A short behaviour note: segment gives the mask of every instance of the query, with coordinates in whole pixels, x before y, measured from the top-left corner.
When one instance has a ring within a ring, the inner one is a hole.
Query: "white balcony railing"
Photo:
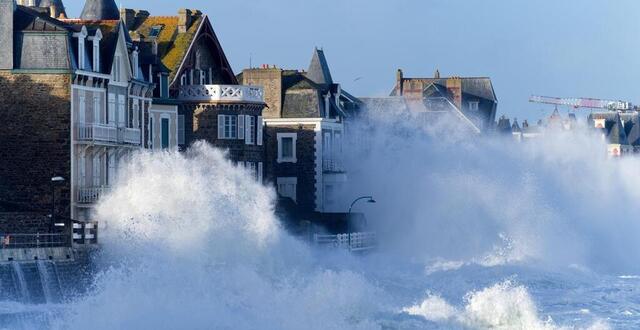
[[[104,142],[117,143],[118,139],[118,132],[117,127],[100,124],[78,124],[77,131],[77,138],[79,141]]]
[[[121,141],[127,144],[141,145],[141,131],[140,129],[132,128],[122,128],[121,131],[122,136],[122,140]]]
[[[101,187],[82,187],[78,189],[78,203],[85,204],[92,204],[98,201],[101,197],[105,195],[110,191],[110,187],[103,186]]]
[[[333,159],[323,159],[323,164],[322,162],[323,167],[323,171],[328,172],[344,172],[344,169],[340,161]]]
[[[260,103],[264,103],[264,91],[262,87],[237,85],[189,85],[185,86],[182,86],[179,91],[179,99],[188,101],[211,102],[224,102],[233,103],[237,102]]]

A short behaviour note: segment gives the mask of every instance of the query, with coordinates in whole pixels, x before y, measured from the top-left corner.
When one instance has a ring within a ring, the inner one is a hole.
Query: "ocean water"
[[[480,329],[631,329],[640,327],[640,245],[638,158],[608,159],[601,136],[589,131],[551,133],[537,142],[521,144],[501,136],[479,139],[450,135],[442,140],[442,132],[417,129],[402,121],[373,130],[362,128],[369,138],[356,144],[358,150],[346,150],[351,184],[342,191],[341,201],[365,193],[375,195],[377,205],[357,205],[380,235],[378,251],[365,255],[351,255],[345,251],[314,248],[283,230],[273,212],[275,191],[254,181],[245,170],[230,163],[222,151],[198,142],[187,153],[139,153],[123,166],[117,188],[99,204],[96,216],[102,222],[102,252],[94,258],[99,270],[88,293],[66,302],[35,304],[7,300],[0,302],[0,329]]]

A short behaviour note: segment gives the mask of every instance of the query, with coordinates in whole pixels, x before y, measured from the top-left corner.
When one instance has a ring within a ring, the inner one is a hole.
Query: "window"
[[[86,157],[84,153],[79,157],[78,164],[78,177],[80,182],[79,183],[80,187],[86,187]]]
[[[277,177],[277,190],[278,194],[282,197],[291,198],[295,203],[297,200],[297,177]]]
[[[257,181],[260,183],[264,182],[263,181],[263,163],[261,162],[258,163],[257,176]]]
[[[94,96],[94,123],[99,124],[103,123],[102,122],[101,115],[101,106],[100,97],[101,96],[98,95]]]
[[[93,162],[93,169],[92,173],[93,179],[93,186],[95,187],[99,187],[101,183],[101,170],[100,172],[101,164],[101,156],[97,155],[94,155]]]
[[[297,133],[277,133],[278,149],[278,163],[288,162],[297,163],[296,153],[296,149]]]
[[[83,124],[86,123],[86,107],[85,92],[83,91],[79,91],[79,108],[78,119],[79,123]]]
[[[107,184],[109,185],[113,185],[115,184],[116,176],[116,164],[115,151],[110,151],[108,154],[108,159]]]
[[[140,78],[139,77],[138,73],[139,69],[138,58],[138,53],[137,49],[133,51],[131,56],[132,58],[132,65],[133,77],[136,79]]]
[[[187,85],[187,79],[186,74],[182,74],[181,77],[181,85],[183,86]]]
[[[183,115],[178,115],[178,144],[180,145],[184,145],[185,143],[185,116]]]
[[[118,82],[121,81],[121,56],[119,55],[115,55],[114,59],[113,72],[113,77],[114,81]]]
[[[162,149],[167,149],[169,146],[169,118],[162,118],[161,121],[161,145]]]
[[[108,109],[108,124],[111,126],[115,126],[115,117],[116,107],[115,94],[111,93],[109,93],[108,98],[109,98]]]
[[[82,35],[78,37],[78,66],[80,70],[84,70],[85,68],[85,37],[86,36]]]
[[[120,127],[124,127],[126,123],[125,122],[126,101],[124,95],[119,95],[118,98],[118,126]]]
[[[258,116],[257,119],[257,131],[256,135],[257,139],[257,144],[258,146],[262,146],[263,144],[263,121],[262,116]]]
[[[331,132],[328,131],[324,133],[323,153],[325,159],[330,159],[332,156],[332,149]]]
[[[218,115],[218,139],[237,139],[237,123],[238,117],[234,115]]]
[[[206,85],[206,78],[205,71],[203,70],[199,70],[200,85]]]
[[[136,128],[140,127],[139,126],[138,124],[139,120],[139,100],[135,99],[133,101],[132,108],[132,112],[131,127]]]
[[[246,116],[246,132],[245,143],[248,145],[254,145],[255,143],[256,129],[256,117],[252,116]]]
[[[152,149],[154,148],[154,119],[151,115],[149,118],[148,141],[149,148]]]
[[[478,111],[479,107],[479,102],[475,101],[471,101],[470,103],[469,101],[469,110],[472,111]]]
[[[160,77],[160,97],[163,98],[168,98],[169,96],[168,81],[168,77],[165,75],[161,74]]]
[[[100,60],[99,43],[99,39],[94,39],[93,46],[93,71],[95,72],[99,72],[100,70]]]
[[[257,179],[258,175],[257,174],[257,164],[254,162],[246,162],[245,165],[250,174],[253,179]]]

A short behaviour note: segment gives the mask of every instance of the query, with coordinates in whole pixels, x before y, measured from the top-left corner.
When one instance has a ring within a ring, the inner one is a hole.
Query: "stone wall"
[[[280,118],[282,114],[282,104],[283,94],[282,77],[283,73],[282,69],[272,68],[274,69],[248,69],[243,71],[241,84],[245,85],[262,86],[264,89],[265,97],[265,101],[268,107],[264,109],[263,114],[264,118]]]
[[[269,126],[265,126],[266,155],[265,176],[267,182],[271,182],[276,186],[278,177],[297,177],[297,204],[301,212],[311,212],[315,211],[316,187],[315,142],[316,132],[314,131],[315,125],[270,126]],[[278,153],[277,133],[297,133],[296,148],[297,163],[277,163]]]
[[[50,229],[50,218],[41,213],[27,212],[0,212],[0,235],[9,233],[10,234],[25,234],[44,233],[48,233]]]
[[[37,210],[50,210],[52,201],[52,192],[51,177],[62,176],[67,180],[56,188],[57,213],[63,216],[69,216],[71,162],[70,101],[70,74],[15,74],[10,71],[0,71],[0,122],[4,124],[0,134],[0,200],[24,205]]]

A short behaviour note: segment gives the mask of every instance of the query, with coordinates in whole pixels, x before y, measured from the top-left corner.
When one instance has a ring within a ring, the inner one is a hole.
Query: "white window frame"
[[[218,115],[218,139],[227,139],[225,140],[233,139],[237,139],[238,133],[238,116],[234,115]],[[226,127],[230,128],[228,133]],[[234,123],[231,121],[235,121]]]
[[[263,118],[262,116],[258,116],[257,119],[257,126],[256,141],[258,146],[262,146],[263,144],[263,124],[264,126]]]
[[[279,196],[291,198],[294,202],[297,202],[297,177],[278,177],[276,181],[277,185],[277,192]],[[287,194],[289,188],[293,188],[292,191],[293,196]]]
[[[79,103],[78,116],[78,122],[81,124],[85,124],[87,123],[86,118],[86,100],[85,91],[79,89],[78,94]]]
[[[278,152],[277,163],[297,163],[297,152],[296,148],[297,142],[297,133],[277,133]],[[282,140],[286,138],[292,138],[292,157],[283,157]]]
[[[187,84],[187,78],[186,74],[183,73],[181,76],[180,80],[181,84],[181,86],[186,86]]]
[[[118,127],[125,127],[127,123],[126,122],[126,117],[127,119],[126,112],[126,99],[125,95],[118,95]]]
[[[94,119],[94,123],[99,124],[101,124],[102,123],[101,118],[101,107],[100,96],[101,95],[97,94],[95,95],[94,96]]]
[[[116,126],[116,95],[113,93],[109,93],[108,96],[108,114],[107,123],[111,126]]]
[[[237,125],[237,136],[239,140],[245,140],[245,128],[246,122],[245,117],[244,115],[240,115],[238,116]]]
[[[256,127],[256,117],[247,115],[246,117],[245,115],[245,144],[250,145],[254,145],[255,143]]]
[[[469,106],[469,110],[472,111],[478,111],[479,109],[479,102],[477,101],[470,101],[468,102]]]
[[[206,78],[205,71],[203,70],[199,70],[200,75],[199,77],[200,81],[200,85],[206,85]]]

